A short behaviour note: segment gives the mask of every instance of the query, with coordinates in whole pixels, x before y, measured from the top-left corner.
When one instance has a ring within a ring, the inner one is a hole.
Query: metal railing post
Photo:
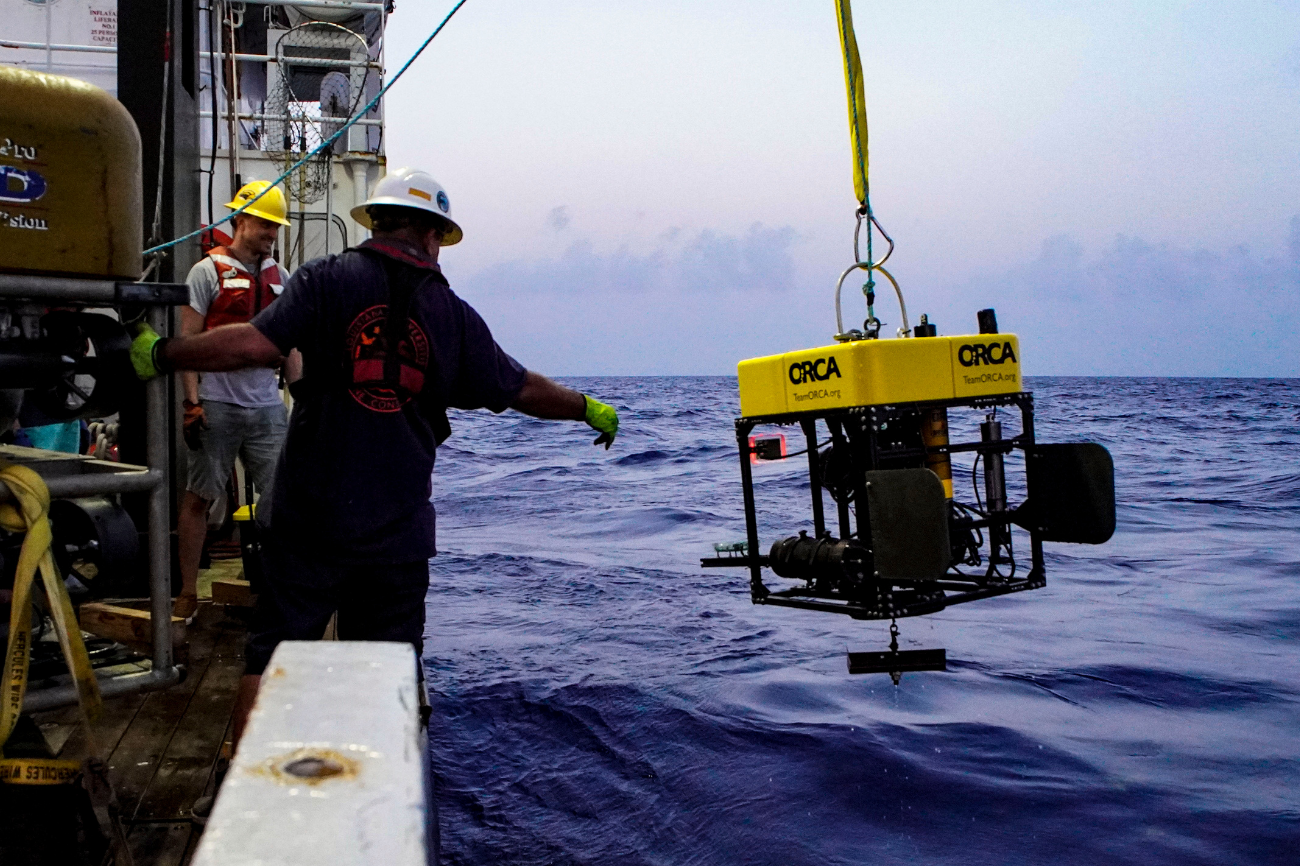
[[[146,456],[151,473],[161,473],[160,482],[150,492],[148,515],[148,551],[151,603],[152,660],[155,672],[173,667],[171,615],[170,471],[169,458],[170,410],[168,398],[168,376],[158,376],[146,383]],[[161,334],[168,334],[168,309],[162,306],[150,306],[147,314],[150,325]]]

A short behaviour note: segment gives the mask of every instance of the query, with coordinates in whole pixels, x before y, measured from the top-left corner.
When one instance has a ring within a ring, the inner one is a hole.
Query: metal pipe
[[[351,2],[351,0],[256,0],[260,5],[271,6],[290,6],[308,8],[317,8],[343,10],[381,11],[385,8],[383,3],[367,2]]]
[[[25,49],[68,52],[87,53],[116,54],[118,48],[110,46],[92,46],[72,44],[33,42],[0,39],[0,47],[15,49]]]
[[[237,119],[267,121],[286,121],[286,115],[269,115],[265,113],[245,112],[236,113]],[[332,116],[310,117],[288,117],[289,122],[333,122],[344,123],[352,118]],[[380,119],[367,119],[358,119],[354,125],[369,126],[382,126],[384,121]],[[210,111],[202,110],[198,113],[200,118],[211,118],[214,114]],[[223,120],[228,116],[228,112],[221,112],[220,116]]]
[[[171,617],[171,560],[169,492],[169,455],[170,407],[168,397],[169,376],[158,376],[146,383],[146,454],[151,473],[160,473],[161,481],[150,492],[148,518],[148,554],[151,600],[150,608],[153,646],[153,665],[155,672],[173,668]],[[169,334],[167,307],[151,306],[147,314],[149,324],[160,334]]]
[[[807,443],[807,454],[809,467],[815,538],[821,539],[825,534],[825,524],[820,475],[819,456],[817,448],[817,432],[815,419],[808,419],[801,422]]]
[[[1006,511],[1005,479],[1003,455],[1000,450],[991,449],[983,452],[985,467],[985,485],[987,510],[991,513]],[[982,442],[986,444],[1000,443],[1002,439],[1000,422],[991,417],[980,425]]]
[[[0,298],[58,300],[113,304],[117,301],[117,282],[112,280],[99,280],[65,277],[52,277],[32,275],[0,274]]]
[[[363,67],[378,69],[382,68],[378,62],[374,61],[359,62],[347,60],[326,58],[298,57],[286,57],[282,60],[272,55],[263,55],[243,53],[228,53],[223,50],[216,55],[222,60],[231,59],[242,62],[269,63],[278,63],[282,62],[287,65],[304,66],[336,67],[349,68],[354,67],[359,68]]]
[[[109,698],[140,691],[158,691],[169,687],[180,681],[183,669],[177,665],[141,673],[116,676],[97,674],[103,698]],[[23,712],[32,713],[55,709],[76,704],[78,700],[76,686],[70,684],[27,692],[24,698]]]
[[[39,346],[28,345],[24,341],[15,345],[3,346],[0,350],[0,377],[6,388],[23,389],[37,387],[59,379],[62,375],[76,372],[76,361],[72,358]]]
[[[164,479],[163,473],[142,469],[137,471],[108,471],[56,477],[44,477],[52,499],[71,499],[108,494],[148,492],[160,486]],[[0,501],[6,501],[13,498],[9,487],[0,481]]]
[[[751,601],[757,603],[769,593],[761,580],[761,568],[757,561],[759,540],[757,525],[756,507],[750,459],[749,435],[754,426],[751,422],[737,421],[736,432],[742,479],[742,489],[746,522],[746,539],[747,543],[746,556],[749,560],[750,570]]]
[[[231,54],[224,56],[228,61],[228,80],[225,88],[228,111],[228,163],[230,187],[232,199],[241,187],[241,181],[239,167],[239,154],[242,144],[239,133],[239,123],[235,115],[240,109],[238,78],[239,72],[237,63],[233,56],[237,44],[232,5],[228,2],[222,5],[225,10],[225,21],[222,34],[222,51],[225,51],[225,24],[229,24],[230,44]]]
[[[990,517],[1004,513],[1007,507],[1005,484],[1004,455],[1000,449],[992,449],[981,452],[985,466],[985,479],[986,507]],[[1010,542],[1011,534],[1009,525],[988,527],[990,569],[1007,560],[1001,552]],[[987,420],[980,425],[982,442],[986,445],[1002,442],[1001,424],[990,415]]]

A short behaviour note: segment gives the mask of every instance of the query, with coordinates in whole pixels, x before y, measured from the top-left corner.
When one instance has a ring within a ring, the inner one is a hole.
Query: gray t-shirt
[[[282,403],[276,371],[268,368],[252,368],[227,372],[209,372],[200,374],[199,399],[229,403],[250,408],[273,406]],[[211,259],[205,256],[191,270],[186,281],[190,291],[190,307],[205,318],[219,290],[217,269]],[[288,272],[277,264],[281,286],[288,282]]]

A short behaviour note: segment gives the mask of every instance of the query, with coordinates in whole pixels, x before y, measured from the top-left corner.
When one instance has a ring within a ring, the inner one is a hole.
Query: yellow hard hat
[[[290,225],[287,215],[287,206],[284,194],[278,187],[271,187],[269,191],[243,212],[258,217],[286,226]],[[247,183],[240,189],[232,201],[226,204],[227,208],[236,210],[271,186],[267,181],[259,180]]]

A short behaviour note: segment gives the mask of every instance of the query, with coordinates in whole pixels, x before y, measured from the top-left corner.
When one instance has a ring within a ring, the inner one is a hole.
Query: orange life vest
[[[215,265],[218,281],[218,293],[209,306],[204,322],[204,330],[209,330],[225,324],[248,322],[259,312],[275,300],[283,290],[279,266],[270,256],[264,260],[259,273],[254,275],[223,246],[216,246],[209,252],[208,257]]]

